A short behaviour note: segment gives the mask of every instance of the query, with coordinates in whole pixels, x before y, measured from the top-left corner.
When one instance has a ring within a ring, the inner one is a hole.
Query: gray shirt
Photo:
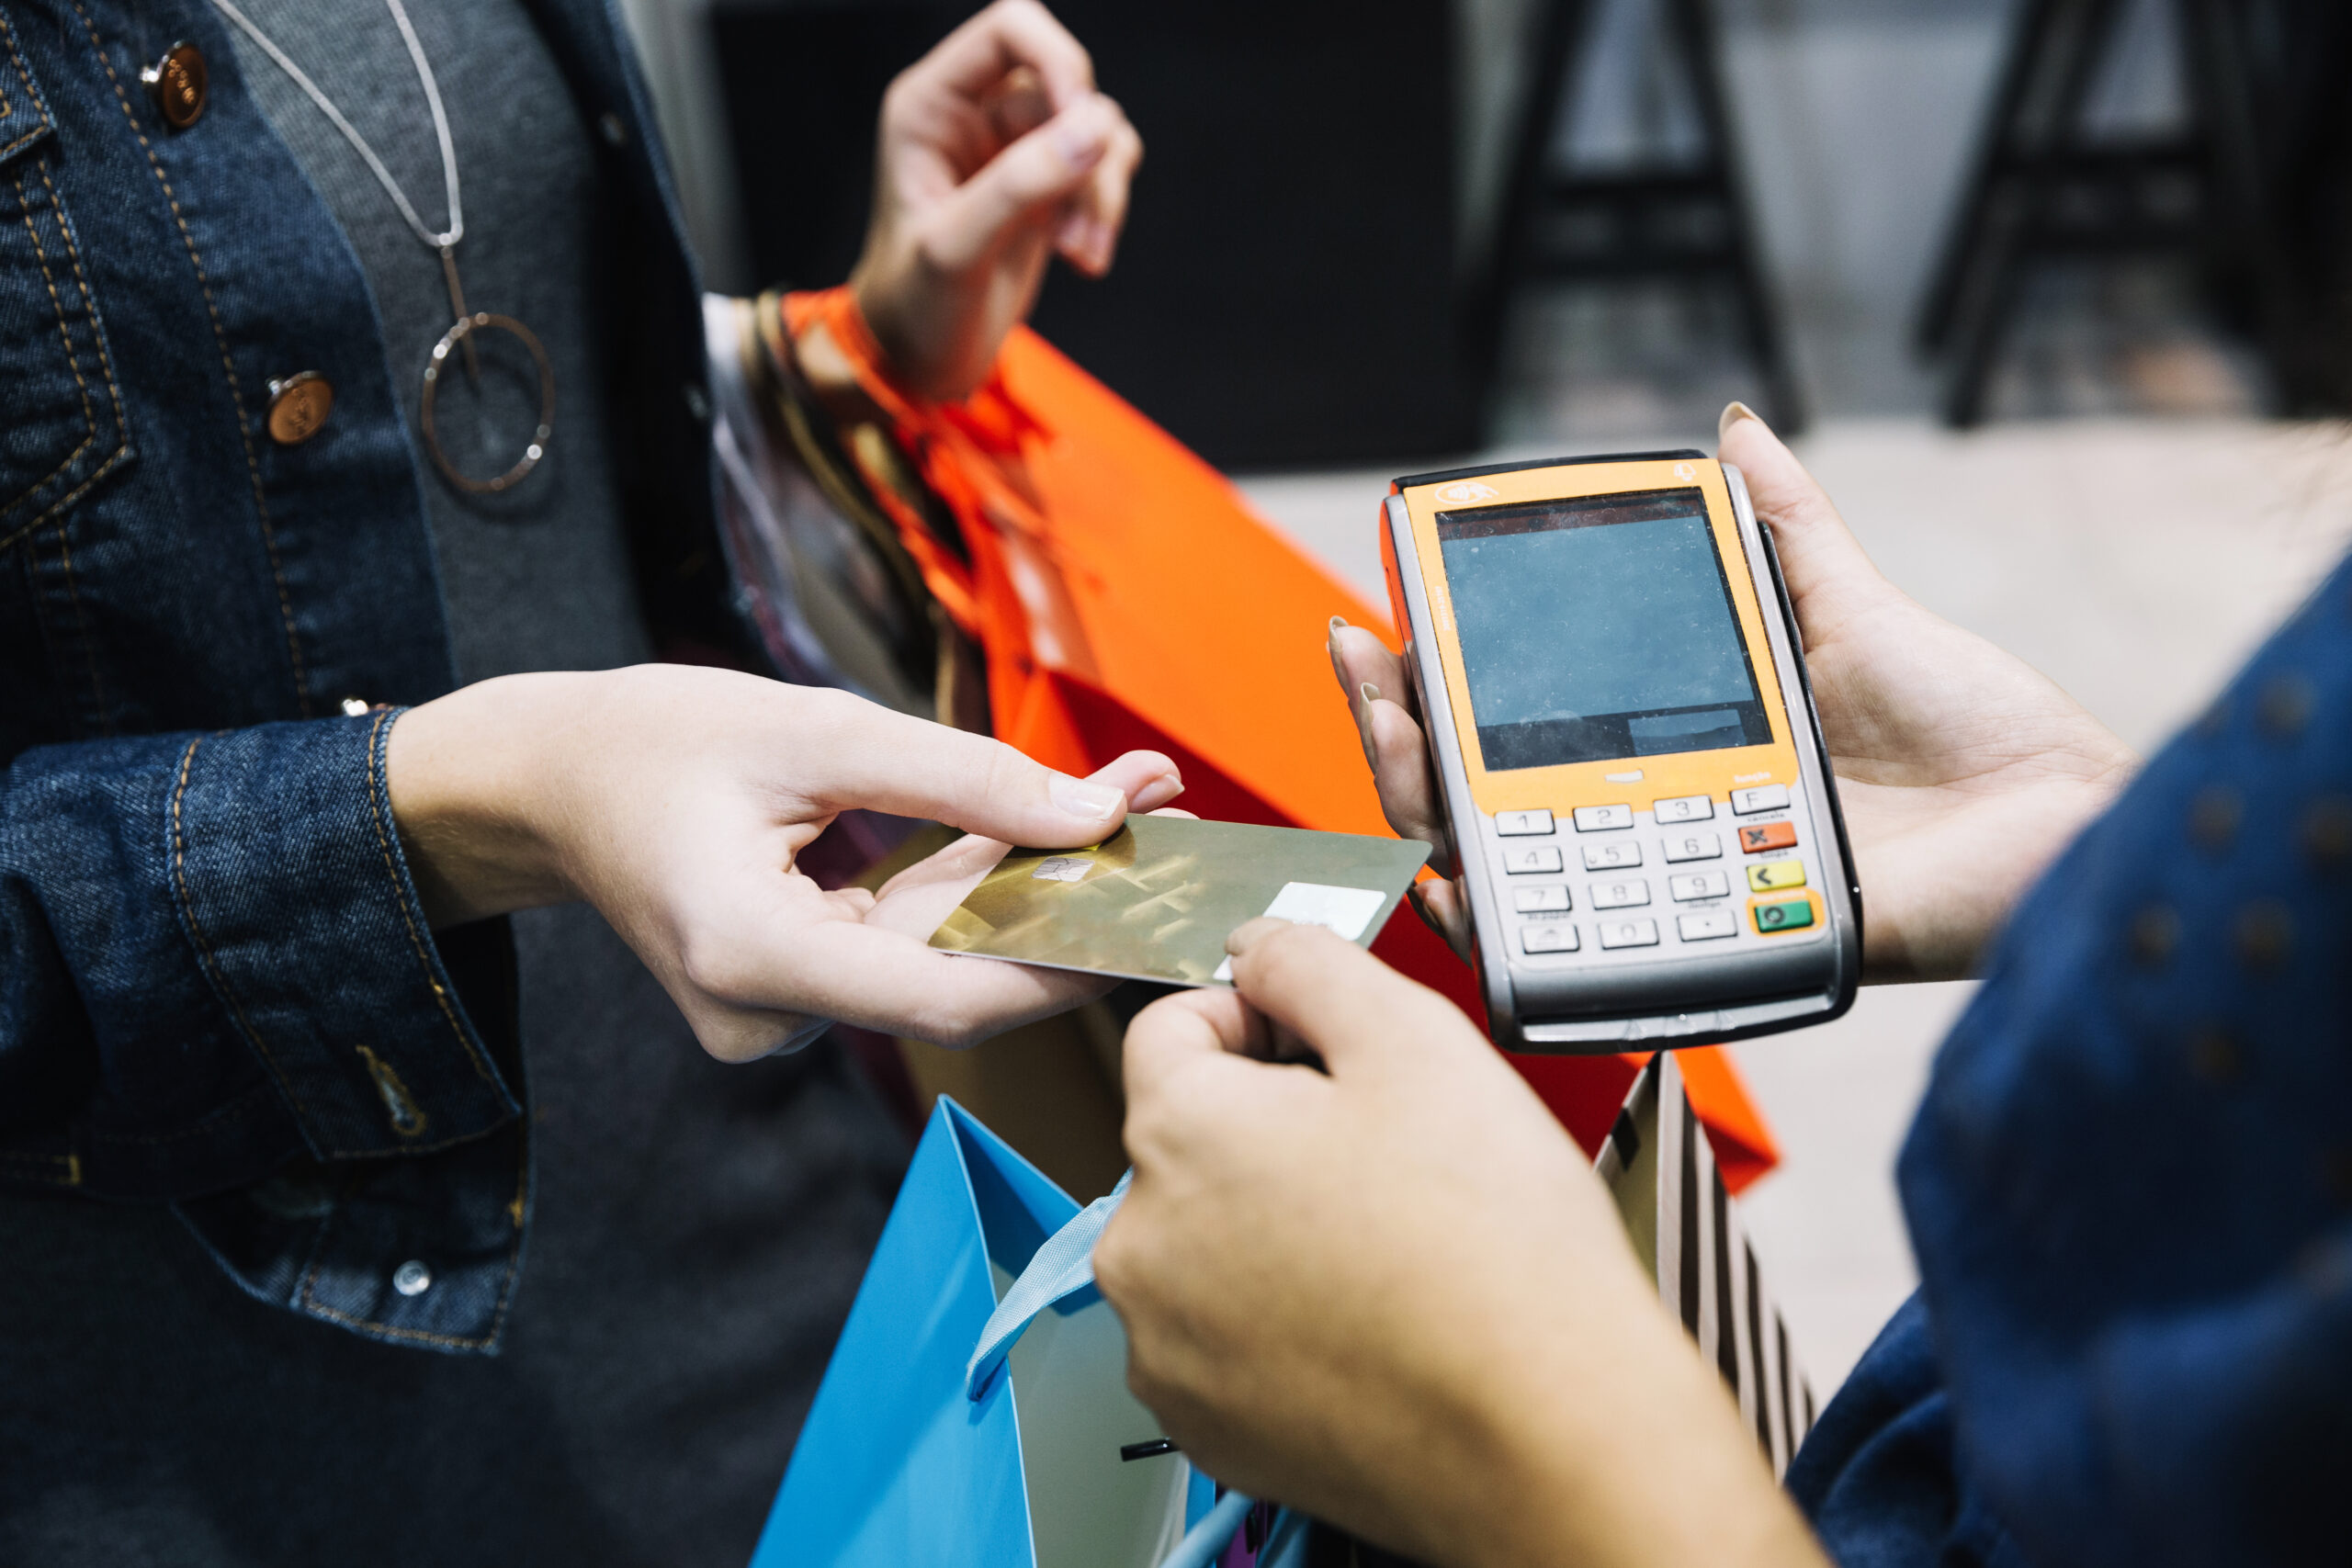
[[[466,231],[455,254],[469,309],[516,318],[540,338],[554,366],[557,433],[537,469],[503,495],[469,494],[449,482],[427,457],[418,431],[424,367],[455,317],[438,255],[418,238],[349,142],[268,56],[232,27],[245,83],[334,212],[371,285],[392,377],[416,451],[461,682],[526,671],[598,669],[641,661],[651,655],[634,593],[605,426],[605,369],[594,324],[600,197],[594,157],[565,85],[537,32],[515,0],[407,0],[406,8],[444,97],[459,175]],[[447,227],[444,173],[426,96],[390,11],[377,0],[247,0],[239,7],[322,89],[375,150],[429,231]],[[436,394],[435,434],[462,473],[486,479],[513,465],[529,440],[539,412],[539,385],[526,350],[505,333],[483,333],[480,384],[460,366],[442,376]]]

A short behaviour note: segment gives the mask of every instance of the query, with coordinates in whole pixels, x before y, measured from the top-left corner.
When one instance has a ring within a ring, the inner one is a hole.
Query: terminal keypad
[[[1534,956],[1581,952],[1580,927],[1566,919],[1578,904],[1566,881],[1563,837],[1572,827],[1584,871],[1615,874],[1643,867],[1653,853],[1668,866],[1701,865],[1667,877],[1671,920],[1628,913],[1652,904],[1649,880],[1637,875],[1600,878],[1586,884],[1582,906],[1597,915],[1590,936],[1600,949],[1611,951],[1732,941],[1752,923],[1754,936],[1803,929],[1815,923],[1813,907],[1807,900],[1808,867],[1790,852],[1800,847],[1798,824],[1786,817],[1792,796],[1788,786],[1777,784],[1727,791],[1731,813],[1737,818],[1773,815],[1777,819],[1731,824],[1739,872],[1703,867],[1726,856],[1723,830],[1689,826],[1714,820],[1724,802],[1709,795],[1658,798],[1649,803],[1649,821],[1639,821],[1631,804],[1577,807],[1562,818],[1550,809],[1528,808],[1497,812],[1492,821],[1505,871],[1517,882],[1510,891],[1520,952]],[[1735,894],[1778,896],[1748,902],[1745,911],[1732,901]]]

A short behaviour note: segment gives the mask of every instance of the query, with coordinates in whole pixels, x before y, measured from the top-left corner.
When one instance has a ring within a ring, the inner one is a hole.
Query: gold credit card
[[[1368,947],[1426,860],[1428,846],[1418,841],[1136,814],[1114,836],[1091,848],[1063,850],[1012,849],[933,933],[930,946],[953,953],[1182,985],[1230,984],[1223,942],[1232,929],[1264,915],[1322,925]]]

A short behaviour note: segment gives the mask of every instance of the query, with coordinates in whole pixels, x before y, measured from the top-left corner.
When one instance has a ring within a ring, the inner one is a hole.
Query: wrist
[[[577,897],[564,869],[557,829],[566,814],[558,796],[569,773],[560,739],[594,700],[601,675],[530,673],[482,682],[406,711],[396,719],[386,745],[387,790],[401,846],[430,923],[436,929]]]
[[[1472,1418],[1484,1459],[1440,1560],[1452,1563],[1534,1568],[1569,1562],[1611,1568],[1663,1568],[1693,1562],[1821,1568],[1821,1560],[1798,1514],[1778,1488],[1715,1371],[1702,1361],[1683,1331],[1661,1309],[1646,1280],[1634,1272],[1627,1280],[1562,1280],[1548,1299],[1576,1303],[1571,1324],[1555,1306],[1533,1314],[1505,1343],[1529,1354],[1493,1359]]]

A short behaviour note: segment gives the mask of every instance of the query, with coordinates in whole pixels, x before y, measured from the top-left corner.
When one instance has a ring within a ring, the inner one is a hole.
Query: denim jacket
[[[453,665],[420,485],[365,277],[333,216],[247,93],[219,16],[204,0],[0,0],[0,1185],[83,1200],[171,1203],[241,1286],[263,1300],[389,1341],[449,1350],[494,1350],[521,1258],[531,1198],[510,951],[503,920],[437,933],[428,928],[389,813],[383,759],[393,715],[453,686]],[[613,419],[640,593],[658,640],[741,649],[714,521],[699,292],[640,78],[608,0],[529,0],[602,159],[613,216],[605,269]],[[175,131],[141,86],[141,70],[185,39],[209,62],[202,117]],[[283,446],[265,428],[271,381],[307,369],[330,379],[336,402],[319,435]]]

